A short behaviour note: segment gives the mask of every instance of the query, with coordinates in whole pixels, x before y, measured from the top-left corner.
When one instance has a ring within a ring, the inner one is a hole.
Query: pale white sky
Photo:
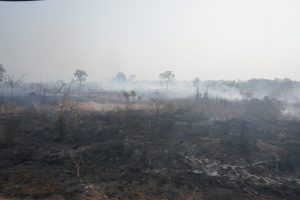
[[[0,2],[0,62],[10,72],[17,74],[27,73],[26,80],[69,80],[76,69],[80,68],[86,70],[89,75],[91,81],[108,79],[120,70],[128,74],[135,74],[139,80],[143,79],[158,80],[158,74],[166,70],[172,70],[175,74],[177,80],[190,80],[197,76],[203,79],[219,79],[280,78],[287,77],[300,81],[300,0],[167,0],[46,0],[38,2]]]

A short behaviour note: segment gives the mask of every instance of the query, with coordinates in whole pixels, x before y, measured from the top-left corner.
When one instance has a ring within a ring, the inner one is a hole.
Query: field
[[[230,100],[222,98],[215,98],[204,95],[196,98],[192,97],[181,98],[155,97],[141,98],[134,92],[101,92],[73,94],[67,89],[58,96],[45,96],[33,95],[17,97],[3,97],[1,101],[0,129],[1,133],[0,166],[0,193],[3,199],[96,199],[187,199],[191,200],[230,199],[300,199],[300,122],[297,117],[284,115],[284,103],[271,98]],[[298,104],[293,105],[299,108]]]

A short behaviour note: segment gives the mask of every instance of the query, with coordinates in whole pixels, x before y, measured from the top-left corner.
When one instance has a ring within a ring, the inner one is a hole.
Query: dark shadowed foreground
[[[116,109],[109,111],[87,111],[78,106],[78,101],[70,97],[67,91],[52,103],[39,101],[34,97],[28,101],[15,99],[2,99],[0,120],[1,138],[0,161],[0,194],[3,199],[80,199],[84,200],[129,199],[197,199],[201,200],[248,199],[275,200],[280,199],[300,199],[300,122],[296,119],[283,117],[281,113],[281,104],[275,100],[267,98],[260,100],[256,99],[235,101],[230,101],[223,99],[211,99],[205,96],[194,99],[167,99],[155,98],[140,102],[124,92],[120,102],[116,102]]]

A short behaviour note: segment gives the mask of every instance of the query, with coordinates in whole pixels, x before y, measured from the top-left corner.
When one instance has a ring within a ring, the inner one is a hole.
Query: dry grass
[[[4,105],[0,105],[0,114],[16,114],[24,112],[26,109],[24,107],[11,104],[2,104]]]
[[[114,111],[118,109],[124,110],[126,109],[126,105],[118,103],[106,103],[88,102],[80,102],[79,104],[78,102],[79,109],[86,111],[97,111],[101,112]],[[139,110],[145,110],[149,108],[150,107],[146,104],[135,104],[134,108],[132,109]]]

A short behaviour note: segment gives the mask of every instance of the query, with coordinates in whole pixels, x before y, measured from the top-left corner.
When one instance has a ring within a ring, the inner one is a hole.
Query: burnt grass
[[[11,199],[205,199],[300,199],[300,121],[292,119],[252,116],[233,117],[226,119],[214,119],[192,112],[188,109],[174,109],[159,113],[142,110],[125,109],[108,112],[93,112],[83,111],[78,115],[67,113],[64,117],[64,128],[59,127],[55,114],[49,112],[43,115],[34,111],[27,110],[23,112],[15,114],[4,113],[0,115],[1,134],[0,161],[0,197]],[[80,178],[76,173],[76,158],[79,163]],[[63,131],[63,136],[57,132]]]

